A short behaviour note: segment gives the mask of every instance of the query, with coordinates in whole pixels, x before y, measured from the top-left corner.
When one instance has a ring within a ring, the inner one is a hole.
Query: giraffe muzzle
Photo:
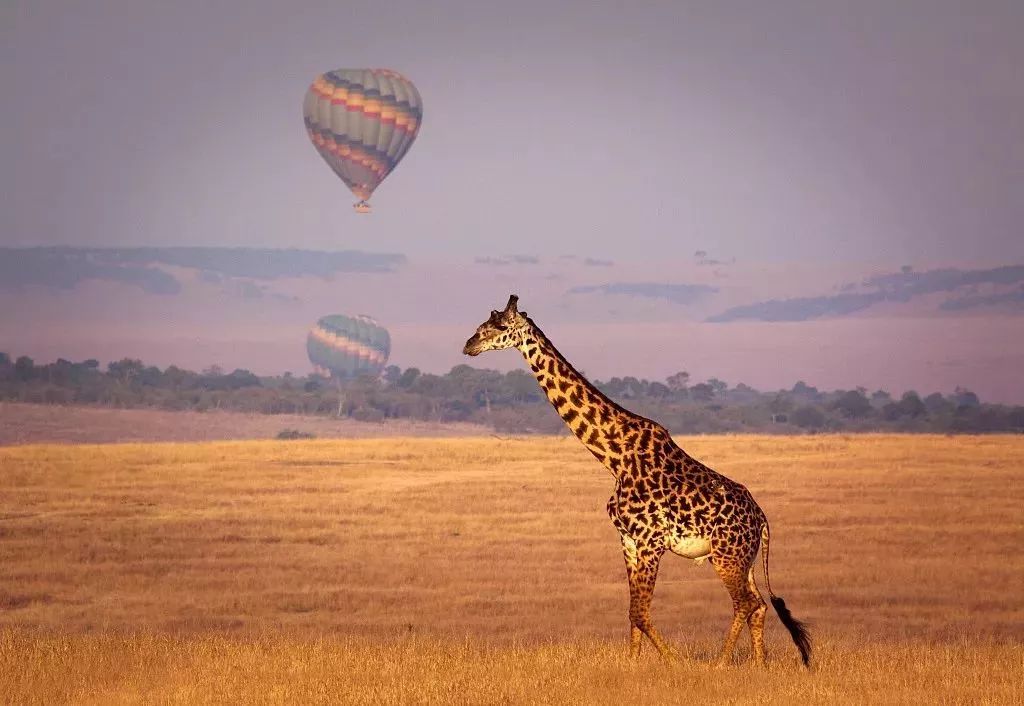
[[[481,351],[479,348],[479,342],[476,335],[468,339],[463,349],[463,353],[470,356],[477,356]]]

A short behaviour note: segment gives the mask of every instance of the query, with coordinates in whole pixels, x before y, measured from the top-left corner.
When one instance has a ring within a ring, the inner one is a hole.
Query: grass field
[[[604,512],[611,479],[573,439],[402,439],[85,446],[0,447],[0,699],[15,703],[221,702],[290,703],[314,701],[508,703],[747,701],[766,703],[904,702],[1019,703],[1024,658],[1024,437],[867,436],[782,438],[737,436],[678,439],[691,453],[751,488],[772,522],[772,584],[798,617],[812,622],[819,650],[811,674],[798,668],[795,649],[772,613],[768,623],[770,669],[747,667],[744,642],[734,669],[708,667],[732,616],[728,598],[710,567],[667,556],[653,606],[656,623],[684,656],[681,665],[666,668],[648,648],[636,664],[625,658],[628,597],[618,539]]]
[[[418,437],[455,437],[490,436],[491,428],[465,423],[441,423],[392,419],[372,423],[328,416],[247,413],[221,410],[205,411],[169,411],[156,409],[21,403],[0,401],[0,446],[39,443],[122,443],[273,439],[284,429],[296,430],[320,438]]]

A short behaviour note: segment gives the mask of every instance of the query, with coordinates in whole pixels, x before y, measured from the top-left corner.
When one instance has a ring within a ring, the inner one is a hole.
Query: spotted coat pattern
[[[649,639],[663,657],[671,658],[675,655],[651,621],[650,607],[661,558],[667,550],[701,563],[708,559],[730,593],[735,614],[718,663],[728,663],[744,623],[750,630],[754,660],[761,665],[765,658],[763,634],[766,606],[753,580],[753,567],[762,540],[766,587],[806,662],[810,648],[803,625],[792,619],[781,600],[775,597],[767,581],[768,524],[765,516],[746,487],[710,469],[682,450],[663,426],[618,406],[575,370],[525,312],[517,312],[517,297],[511,296],[505,311],[494,311],[467,342],[463,352],[472,356],[488,350],[518,347],[553,407],[577,438],[611,474],[616,485],[607,505],[608,514],[620,535],[630,593],[630,653],[639,656],[643,635]]]

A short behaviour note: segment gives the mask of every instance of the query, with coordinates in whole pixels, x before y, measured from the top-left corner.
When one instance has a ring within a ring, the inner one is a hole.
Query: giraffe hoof
[[[666,650],[660,654],[663,661],[666,665],[673,666],[679,665],[681,663],[681,659],[677,652],[673,650]]]

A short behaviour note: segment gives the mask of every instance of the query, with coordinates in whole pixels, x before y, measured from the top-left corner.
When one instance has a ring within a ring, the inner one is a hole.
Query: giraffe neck
[[[622,408],[600,391],[572,366],[537,326],[529,319],[530,328],[519,348],[553,407],[573,433],[593,455],[618,477],[620,465],[609,461],[622,457],[622,437],[632,429],[651,423],[647,420]]]

